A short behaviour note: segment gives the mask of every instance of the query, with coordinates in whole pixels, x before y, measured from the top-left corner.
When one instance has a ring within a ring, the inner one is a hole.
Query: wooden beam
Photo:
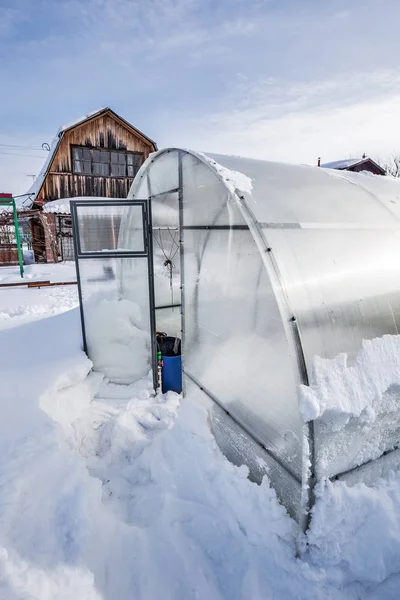
[[[29,281],[14,283],[6,283],[0,284],[0,288],[13,287],[20,287],[24,286],[30,288],[51,287],[55,286],[76,285],[78,281],[54,282],[50,282],[50,280],[44,280],[42,281]]]
[[[27,285],[28,288],[35,288],[46,287],[59,286],[72,285],[76,285],[78,281],[62,282],[56,282],[50,283],[52,282],[29,282]]]
[[[8,283],[4,283],[0,284],[0,286],[1,288],[6,287],[11,287],[28,286],[29,284],[29,282],[25,281],[26,282]],[[41,282],[36,282],[39,283],[43,284],[46,283],[50,283],[50,281],[39,281]]]

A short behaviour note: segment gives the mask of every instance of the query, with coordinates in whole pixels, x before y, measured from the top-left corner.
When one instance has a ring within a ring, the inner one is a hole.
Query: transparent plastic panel
[[[297,394],[293,363],[278,307],[270,282],[258,249],[249,230],[186,230],[184,243],[185,279],[185,329],[184,370],[204,387],[292,472],[301,480],[302,425],[299,418]]]
[[[388,176],[374,176],[346,171],[339,171],[329,170],[330,174],[334,174],[338,177],[343,177],[354,185],[358,186],[362,185],[366,192],[378,198],[384,207],[395,216],[400,223],[400,209],[399,184],[398,179]]]
[[[180,307],[174,307],[176,308],[156,309],[156,328],[158,332],[164,332],[169,336],[181,338],[181,311]]]
[[[178,157],[178,152],[173,150],[162,153],[153,159],[155,160],[149,165],[150,190],[150,194],[153,195],[169,191],[178,188],[179,184]]]
[[[243,429],[223,410],[217,405],[196,385],[189,378],[184,376],[184,382],[187,398],[205,408],[208,412],[210,427],[221,450],[228,460],[237,466],[246,465],[249,470],[249,479],[256,484],[261,484],[263,478],[266,473],[275,488],[279,498],[289,513],[294,519],[298,519],[301,497],[301,485],[284,469],[258,444],[250,437],[244,434]]]
[[[179,230],[176,228],[153,228],[153,255],[154,277],[155,301],[156,307],[179,306],[181,302],[180,277],[180,253]]]
[[[144,252],[143,223],[143,208],[141,205],[128,207],[116,204],[111,206],[76,206],[79,232],[80,249],[82,253],[121,252],[127,251]],[[122,245],[120,237],[121,225],[127,218],[129,213],[130,228],[129,236],[124,238],[124,242]]]
[[[127,196],[128,199],[147,199],[149,195],[148,188],[147,174],[147,170],[146,165],[135,178],[131,186]]]
[[[298,229],[294,230],[266,230],[267,238],[279,267],[292,308],[298,320],[308,369],[311,373],[313,356],[332,358],[342,352],[348,353],[351,359],[360,348],[363,339],[370,339],[387,334],[397,335],[400,330],[400,263],[398,259],[400,251],[400,231]]]
[[[183,154],[182,158],[184,213],[184,226],[191,226],[198,225],[202,226],[213,225],[245,225],[245,222],[236,203],[230,201],[230,194],[228,189],[210,166],[195,156],[188,154]]]
[[[313,362],[316,356],[329,360],[343,353],[347,353],[346,364],[351,369],[361,348],[362,341],[381,337],[386,334],[398,335],[400,328],[400,265],[398,258],[400,251],[400,231],[303,229],[305,230],[270,230],[266,232],[281,274],[292,308],[297,319],[310,380],[313,375]],[[331,476],[344,472],[366,461],[375,459],[398,444],[400,437],[400,394],[397,387],[387,389],[375,408],[373,421],[363,414],[358,418],[343,419],[343,423],[322,419],[315,421],[316,470],[318,477]]]
[[[395,218],[390,209],[378,200],[377,196],[362,186],[363,176],[359,176],[356,183],[350,182],[347,178],[320,168],[276,163],[232,156],[210,155],[211,158],[226,168],[240,172],[251,178],[253,187],[251,195],[244,192],[247,204],[259,222],[272,223],[358,223],[376,225],[376,223],[389,224],[394,222]],[[399,194],[393,194],[392,201],[397,202]]]
[[[152,214],[152,220],[153,228],[163,227],[178,228],[179,222],[179,206],[178,193],[171,193],[167,194],[163,194],[154,198],[151,200]]]
[[[79,259],[79,269],[85,330],[88,354],[94,365],[94,369],[103,373],[114,383],[129,384],[141,378],[151,376],[151,341],[150,308],[147,257],[123,257],[100,259]],[[124,273],[124,280],[120,280],[120,273]]]

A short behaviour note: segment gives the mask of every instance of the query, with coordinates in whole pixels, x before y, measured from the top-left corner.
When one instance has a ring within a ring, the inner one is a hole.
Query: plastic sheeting
[[[335,476],[358,466],[357,448],[368,442],[366,432],[353,421],[339,432],[329,431],[317,419],[310,430],[304,427],[298,411],[298,389],[300,383],[306,384],[311,376],[315,357],[332,358],[345,351],[351,359],[359,349],[362,340],[400,332],[400,264],[397,259],[400,248],[400,184],[390,179],[218,155],[207,156],[184,150],[170,149],[155,154],[143,165],[130,191],[131,198],[151,197],[157,230],[178,230],[180,240],[180,261],[176,266],[182,288],[183,363],[187,381],[212,403],[218,442],[233,462],[250,462],[254,479],[257,470],[253,452],[244,451],[242,435],[268,455],[271,481],[291,513],[298,501],[298,517],[304,516],[306,490],[309,483],[307,469],[309,462],[318,477]],[[385,453],[395,447],[400,425],[400,412],[388,419],[380,415],[386,439],[380,446]],[[156,306],[161,307],[167,296],[161,272],[155,272]],[[364,451],[362,460],[378,458],[376,446],[369,457]],[[168,323],[166,308],[160,308],[164,321]]]

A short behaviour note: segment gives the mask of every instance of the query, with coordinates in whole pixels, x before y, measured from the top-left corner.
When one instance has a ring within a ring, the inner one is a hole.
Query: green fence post
[[[16,204],[14,199],[13,197],[12,202],[14,219],[14,223],[16,239],[17,247],[21,278],[23,278],[24,274],[23,257],[20,238],[19,231],[18,217],[17,215]]]

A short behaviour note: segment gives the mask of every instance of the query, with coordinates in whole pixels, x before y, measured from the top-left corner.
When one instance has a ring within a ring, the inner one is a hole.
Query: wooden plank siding
[[[126,198],[133,178],[108,177],[74,174],[72,167],[72,146],[83,146],[113,150],[123,150],[143,153],[143,161],[155,148],[152,143],[138,132],[112,113],[104,113],[99,116],[87,120],[69,129],[64,132],[42,187],[35,200],[45,202],[62,198],[80,196],[97,196]]]

